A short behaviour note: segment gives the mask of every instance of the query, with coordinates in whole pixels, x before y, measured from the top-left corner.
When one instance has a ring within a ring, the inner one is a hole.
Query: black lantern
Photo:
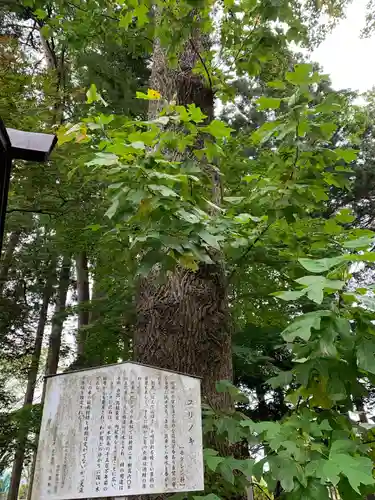
[[[12,159],[20,159],[28,161],[43,162],[47,161],[57,141],[56,135],[42,133],[26,132],[10,128],[6,128],[0,117],[0,256],[1,252],[5,225],[6,212],[8,195],[12,164]]]

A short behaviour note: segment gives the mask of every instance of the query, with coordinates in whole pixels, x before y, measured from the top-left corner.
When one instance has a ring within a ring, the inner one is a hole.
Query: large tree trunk
[[[60,354],[61,342],[63,326],[65,318],[65,314],[67,294],[70,282],[71,260],[70,256],[63,257],[63,259],[60,271],[56,303],[54,313],[52,319],[51,329],[45,372],[45,376],[57,374],[57,372]],[[27,500],[31,500],[33,480],[36,466],[36,459],[37,452],[35,451],[32,462],[30,475],[30,479],[27,496]],[[41,406],[43,407],[45,398],[45,393],[46,385],[44,380],[41,402]],[[39,440],[39,434],[37,434],[35,438],[36,448]]]
[[[162,285],[155,280],[148,279],[141,283],[137,299],[137,322],[134,343],[136,360],[147,364],[178,371],[202,377],[202,392],[208,403],[216,407],[226,407],[228,402],[223,393],[217,393],[215,383],[220,380],[232,380],[231,340],[226,285],[223,270],[219,265],[201,265],[199,271],[195,272],[178,268]]]
[[[134,345],[135,359],[140,362],[159,367],[201,376],[203,396],[208,403],[218,407],[228,407],[227,395],[216,393],[215,384],[218,380],[232,379],[232,365],[230,320],[228,307],[227,286],[224,269],[221,262],[210,265],[201,264],[197,272],[179,268],[161,284],[155,279],[156,272],[139,284],[136,301],[137,317]],[[158,91],[168,100],[175,100],[179,104],[195,103],[211,119],[214,113],[213,91],[200,77],[192,72],[201,51],[208,48],[209,40],[196,32],[185,45],[184,51],[180,56],[178,69],[172,71],[168,67],[164,52],[157,40],[154,47],[153,62],[150,87]],[[151,101],[150,112],[151,119],[158,111],[159,101]]]
[[[48,308],[53,292],[53,286],[55,279],[55,262],[53,261],[48,267],[48,273],[43,293],[36,334],[33,353],[28,375],[28,381],[24,399],[23,409],[25,409],[32,405],[33,401],[37,378],[45,326],[47,318]],[[26,422],[20,429],[12,472],[10,488],[8,496],[8,500],[17,500],[25,454],[25,447],[29,428]]]
[[[76,258],[77,289],[78,303],[79,308],[78,315],[77,351],[77,356],[78,364],[82,363],[84,359],[84,352],[87,332],[86,329],[89,324],[89,302],[90,298],[89,285],[88,262],[87,255],[85,252],[81,252]]]
[[[21,231],[13,231],[10,235],[4,256],[0,262],[0,297],[3,293],[4,289],[8,276],[9,271],[13,258],[14,252],[20,240],[21,235]]]

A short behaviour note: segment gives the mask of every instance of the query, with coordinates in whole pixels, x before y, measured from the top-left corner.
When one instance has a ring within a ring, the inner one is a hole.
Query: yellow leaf
[[[194,259],[193,255],[189,254],[179,255],[178,259],[181,265],[186,268],[190,269],[193,271],[197,271],[198,269],[198,265],[196,261]]]
[[[87,129],[86,126],[81,126],[81,127],[79,131],[76,135],[76,142],[79,143],[87,139],[88,139],[87,133]]]
[[[148,89],[148,93],[147,95],[152,98],[156,100],[161,98],[161,94],[157,91],[152,89]]]
[[[79,133],[76,137],[76,143],[79,143],[87,139],[88,138],[87,134],[83,133]]]
[[[139,213],[143,215],[144,215],[150,212],[151,208],[152,208],[151,201],[150,199],[142,199],[139,206]]]

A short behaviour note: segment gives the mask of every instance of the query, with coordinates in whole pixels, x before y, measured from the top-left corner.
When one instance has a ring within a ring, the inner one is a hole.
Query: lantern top
[[[48,160],[49,156],[57,141],[57,137],[52,134],[29,132],[22,131],[11,128],[6,128],[0,117],[0,146],[1,150],[8,152],[12,159],[20,159],[29,161],[44,162]]]

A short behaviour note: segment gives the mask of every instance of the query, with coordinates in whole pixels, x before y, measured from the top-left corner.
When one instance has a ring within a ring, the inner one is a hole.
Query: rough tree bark
[[[86,337],[86,328],[89,324],[89,309],[88,307],[90,298],[89,285],[88,260],[86,252],[81,252],[76,258],[77,289],[78,303],[79,307],[78,318],[77,347],[77,363],[83,362]]]
[[[137,318],[134,340],[135,360],[169,370],[175,370],[202,377],[202,390],[204,399],[215,407],[227,407],[228,403],[226,395],[216,393],[215,384],[218,380],[232,379],[231,331],[227,292],[227,284],[223,266],[219,261],[213,265],[201,264],[197,272],[179,268],[169,275],[163,284],[158,283],[154,275],[140,282],[136,298]],[[175,100],[179,104],[195,103],[211,119],[214,113],[214,98],[212,90],[201,77],[192,73],[201,51],[208,48],[209,42],[206,36],[202,36],[197,31],[187,43],[179,58],[179,64],[177,70],[170,70],[163,50],[157,40],[154,45],[153,61],[150,87],[158,91],[168,100]],[[158,101],[151,101],[150,118],[154,117],[158,110]]]
[[[53,286],[55,279],[55,263],[53,259],[47,269],[47,275],[42,297],[42,303],[40,309],[32,357],[28,374],[28,381],[24,399],[23,408],[29,407],[33,402],[41,353],[44,332],[47,318],[48,308],[53,292]],[[8,500],[17,500],[25,454],[25,449],[28,432],[28,425],[25,423],[20,429],[12,472],[10,487],[8,495]]]
[[[51,323],[51,331],[49,341],[48,351],[45,370],[45,376],[57,374],[60,353],[62,333],[65,318],[64,316],[66,305],[67,294],[70,282],[71,260],[70,256],[64,256],[59,274],[57,295],[55,308]],[[27,496],[27,500],[31,500],[33,479],[36,465],[36,451],[34,452],[31,468],[30,479]],[[45,392],[46,386],[44,381],[41,402],[41,406],[43,407],[45,396]],[[39,433],[35,437],[35,444],[37,448],[39,438]]]
[[[13,231],[10,235],[4,256],[1,260],[0,265],[0,297],[3,293],[4,289],[15,250],[20,240],[21,235],[21,231]]]

